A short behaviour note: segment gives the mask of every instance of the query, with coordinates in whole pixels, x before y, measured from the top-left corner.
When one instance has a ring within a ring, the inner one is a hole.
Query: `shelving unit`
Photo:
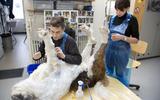
[[[93,21],[94,11],[86,11],[70,10],[44,10],[44,28],[46,28],[47,29],[49,25],[49,23],[52,17],[55,16],[63,16],[65,18],[65,22],[70,24],[71,28],[75,30],[76,32],[76,41],[78,45],[80,51],[81,53],[86,44],[88,39],[85,33],[81,32],[80,27],[81,25],[85,24],[91,27],[93,27]]]
[[[88,40],[88,36],[87,38],[86,33],[81,32],[81,30],[79,28],[81,25],[85,24],[92,28],[93,28],[93,21],[94,11],[79,11],[78,13],[78,30],[77,28],[78,32],[77,36],[78,40],[77,42],[80,52],[82,52]]]
[[[63,16],[65,19],[66,24],[67,22],[71,25],[73,29],[77,29],[77,22],[78,24],[77,20],[78,12],[77,10],[45,10],[44,13],[44,27],[47,28],[48,28],[49,23],[52,17],[55,16]]]

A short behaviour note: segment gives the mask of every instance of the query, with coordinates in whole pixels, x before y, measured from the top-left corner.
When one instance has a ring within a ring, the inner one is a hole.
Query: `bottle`
[[[83,81],[78,81],[78,86],[79,84],[78,89],[76,92],[76,97],[77,99],[75,100],[82,100],[83,96],[84,96],[82,88],[84,84]]]

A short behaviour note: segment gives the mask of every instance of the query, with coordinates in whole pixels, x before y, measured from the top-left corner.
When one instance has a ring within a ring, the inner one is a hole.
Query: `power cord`
[[[89,84],[86,84],[87,86],[90,97],[90,100],[93,100],[92,97],[89,86],[87,85]]]

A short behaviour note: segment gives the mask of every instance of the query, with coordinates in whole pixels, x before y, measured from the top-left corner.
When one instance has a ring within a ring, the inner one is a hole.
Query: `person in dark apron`
[[[127,66],[129,59],[131,49],[130,47],[130,43],[137,43],[139,38],[138,25],[138,23],[136,17],[135,17],[126,11],[129,9],[130,5],[130,4],[129,0],[116,0],[115,5],[116,13],[117,15],[111,17],[109,23],[109,28],[108,41],[105,54],[105,58],[106,72],[108,75],[116,78],[120,81],[126,86],[130,85],[129,84],[128,76],[129,74],[129,69],[127,69]]]
[[[63,17],[54,17],[51,19],[50,26],[49,30],[52,36],[51,38],[53,43],[55,44],[55,50],[57,54],[57,57],[67,63],[72,64],[80,65],[82,61],[82,58],[77,45],[74,39],[68,35],[68,34],[64,32],[65,28],[64,19]],[[33,59],[36,60],[38,60],[45,56],[45,45],[43,41],[40,45],[40,46],[37,52],[33,55]]]

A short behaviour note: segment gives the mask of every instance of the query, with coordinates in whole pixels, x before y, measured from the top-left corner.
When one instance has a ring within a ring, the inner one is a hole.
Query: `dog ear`
[[[35,96],[31,94],[24,96],[24,99],[22,100],[35,100]]]
[[[24,100],[24,98],[22,94],[15,94],[17,95],[12,95],[11,98],[13,100]]]
[[[17,96],[13,95],[11,96],[11,100],[18,100]]]

